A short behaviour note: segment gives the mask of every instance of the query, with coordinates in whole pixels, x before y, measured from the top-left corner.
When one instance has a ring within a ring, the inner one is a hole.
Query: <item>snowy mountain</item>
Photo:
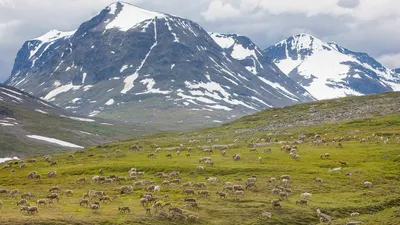
[[[126,126],[116,122],[97,118],[89,118],[73,114],[47,102],[15,88],[0,84],[0,158],[5,157],[12,157],[16,156],[21,157],[29,155],[45,154],[65,150],[78,149],[87,146],[95,145],[118,140],[123,138],[132,137],[132,134],[144,133],[143,129],[135,131],[138,127]]]
[[[351,95],[360,95],[377,93],[400,90],[400,77],[390,70],[365,53],[354,52],[342,47],[335,43],[327,43],[307,34],[299,34],[282,41],[275,45],[268,48],[264,52],[282,71],[299,84],[301,85],[317,99],[327,99],[341,97]]]
[[[396,69],[394,69],[394,72],[400,74],[400,68]]]
[[[97,115],[101,117],[152,124],[169,125],[174,124],[177,128],[203,126],[209,123],[219,123],[233,119],[238,116],[254,112],[268,107],[289,105],[294,103],[313,100],[303,90],[292,85],[280,85],[269,79],[269,75],[280,73],[276,68],[270,67],[261,75],[255,76],[238,60],[225,52],[204,29],[192,21],[167,14],[148,11],[126,3],[117,2],[107,7],[96,16],[83,24],[76,31],[64,32],[53,30],[42,36],[25,42],[17,55],[11,76],[6,83],[42,98],[68,110],[91,116]]]
[[[228,34],[210,33],[210,36],[233,58],[239,61],[247,70],[255,75],[265,83],[276,88],[277,91],[290,98],[298,99],[306,101],[313,97],[303,88],[291,79],[286,76],[279,68],[264,55],[259,47],[247,37],[235,34]]]

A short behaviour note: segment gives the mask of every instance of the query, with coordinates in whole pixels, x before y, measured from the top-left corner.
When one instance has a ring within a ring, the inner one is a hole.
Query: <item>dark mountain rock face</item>
[[[69,32],[51,31],[43,36],[26,42],[18,53],[11,76],[6,83],[49,101],[65,109],[82,114],[145,123],[173,125],[179,129],[227,121],[246,114],[270,107],[288,105],[299,102],[314,100],[304,89],[284,77],[278,68],[271,63],[261,62],[256,71],[263,71],[256,74],[247,68],[252,62],[251,58],[238,59],[230,55],[214,41],[210,35],[196,23],[176,16],[148,11],[126,3],[117,2],[106,8],[89,21],[85,22],[75,31]],[[248,48],[255,48],[254,44],[247,39]],[[257,48],[257,57],[264,57]]]
[[[335,98],[350,95],[360,95],[377,93],[400,90],[400,77],[390,70],[365,53],[353,52],[334,43],[327,43],[307,34],[300,34],[282,41],[279,43],[266,49],[263,53],[268,57],[286,74],[318,99]]]
[[[289,97],[298,98],[303,101],[308,101],[312,96],[303,88],[287,76],[266,56],[262,52],[258,46],[247,37],[234,34],[226,34],[210,33],[210,36],[233,58],[239,61],[248,71],[252,73],[264,82],[276,88],[276,90]]]

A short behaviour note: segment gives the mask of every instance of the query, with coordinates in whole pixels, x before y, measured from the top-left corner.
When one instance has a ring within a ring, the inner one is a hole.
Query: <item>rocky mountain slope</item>
[[[264,52],[282,71],[312,94],[316,99],[324,99],[340,97],[351,95],[362,95],[400,90],[400,77],[390,70],[365,53],[354,52],[338,45],[335,43],[327,43],[307,34],[298,34],[268,48]]]
[[[233,124],[239,129],[235,131],[238,135],[259,132],[271,132],[279,130],[282,132],[287,132],[287,129],[300,128],[305,130],[311,126],[319,126],[324,129],[333,129],[329,126],[333,124],[339,126],[350,121],[359,121],[367,125],[369,120],[372,127],[377,124],[372,124],[370,118],[379,117],[387,117],[392,119],[399,120],[398,114],[400,107],[400,92],[391,92],[389,93],[375,94],[364,96],[355,96],[343,98],[325,100],[294,105],[281,108],[276,108],[259,112],[259,113],[243,117],[230,124],[224,126],[230,126]],[[386,124],[388,127],[393,125],[398,127],[398,123],[392,124],[384,120],[381,124]],[[240,129],[246,126],[252,129]]]
[[[11,76],[6,83],[49,101],[65,109],[91,116],[97,115],[101,117],[152,124],[162,125],[171,128],[193,127],[222,122],[266,108],[313,100],[304,90],[293,83],[288,85],[280,83],[275,78],[280,76],[280,71],[264,62],[261,66],[268,67],[261,75],[256,76],[245,68],[240,61],[228,54],[211,38],[207,32],[194,22],[172,15],[148,11],[123,2],[117,2],[107,7],[96,16],[83,24],[75,31],[69,32],[51,31],[43,36],[26,42],[18,53]]]
[[[118,122],[95,118],[87,118],[73,114],[47,102],[17,89],[0,84],[0,158],[5,157],[12,157],[16,156],[21,157],[31,155],[43,154],[84,147],[124,139],[145,133],[142,128],[123,125]]]
[[[255,75],[264,82],[274,87],[280,93],[295,100],[300,96],[305,100],[312,97],[307,91],[291,79],[286,76],[280,69],[263,54],[261,49],[248,37],[235,34],[228,34],[210,33],[210,35],[215,41],[218,44],[235,59],[239,61],[247,70]]]

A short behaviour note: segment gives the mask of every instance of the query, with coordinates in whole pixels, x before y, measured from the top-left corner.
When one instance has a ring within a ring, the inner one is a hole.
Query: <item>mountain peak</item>
[[[325,42],[309,34],[301,33],[284,40],[265,50],[265,54],[286,74],[307,90],[318,99],[323,99],[356,95],[371,94],[398,90],[398,84],[400,80],[394,73],[371,57],[367,53],[353,52],[333,42]]]
[[[307,38],[311,38],[318,39],[316,37],[310,34],[306,33],[299,33],[295,35],[292,37]]]
[[[116,11],[120,8],[121,8],[122,6],[123,10],[128,10],[126,9],[133,10],[149,13],[155,13],[157,12],[150,11],[142,8],[138,6],[134,5],[133,4],[122,1],[116,1],[105,8],[110,10],[110,14],[116,14]]]
[[[229,34],[223,34],[219,33],[209,32],[209,35],[213,38],[215,42],[223,48],[226,49],[232,47],[235,43],[235,39],[231,37],[233,36]]]
[[[115,15],[115,17],[112,21],[107,24],[106,29],[117,28],[122,31],[126,31],[137,25],[144,21],[156,18],[164,18],[168,15],[165,14],[147,10],[133,5],[129,3],[117,1],[105,8],[109,11],[108,14],[111,15]]]
[[[329,46],[328,45],[328,44],[313,36],[309,34],[305,33],[300,33],[287,39],[277,44],[277,45],[281,44],[285,44],[289,45],[293,49],[302,50],[306,49],[311,50],[321,50]]]
[[[261,55],[261,51],[248,37],[236,34],[209,33],[209,34],[219,46],[226,50],[230,53],[233,58],[240,60],[247,59],[245,58],[252,57],[257,58]]]

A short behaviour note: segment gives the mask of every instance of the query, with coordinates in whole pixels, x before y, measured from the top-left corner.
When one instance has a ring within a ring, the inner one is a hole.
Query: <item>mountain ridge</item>
[[[26,91],[74,112],[92,116],[113,117],[122,121],[161,124],[174,124],[178,127],[187,126],[190,122],[196,127],[203,123],[208,125],[230,120],[269,107],[289,105],[297,102],[310,101],[313,97],[300,95],[290,96],[279,89],[272,83],[263,81],[269,77],[261,78],[248,71],[241,63],[226,53],[197,23],[167,14],[149,13],[129,4],[117,2],[107,7],[96,16],[85,22],[74,32],[63,32],[53,31],[41,37],[42,40],[27,41],[18,54],[11,77],[6,83]],[[121,22],[139,10],[141,15],[132,23],[128,24]],[[179,114],[190,118],[183,122]],[[268,73],[277,73],[272,70]]]
[[[279,68],[273,63],[263,54],[261,49],[249,38],[245,36],[236,34],[229,34],[215,33],[209,32],[210,36],[229,54],[240,62],[247,70],[260,78],[264,82],[276,87],[280,91],[293,97],[294,96],[313,97],[305,89],[298,85],[291,79],[281,72]]]
[[[5,157],[12,157],[16,156],[21,157],[31,155],[51,153],[101,144],[112,141],[116,141],[145,133],[149,131],[141,127],[124,125],[119,122],[97,118],[89,118],[69,112],[43,100],[21,91],[15,88],[0,84],[0,158]]]
[[[390,70],[365,53],[353,52],[333,42],[324,42],[314,36],[303,33],[290,37],[264,50],[264,52],[283,72],[305,88],[315,97],[319,99],[342,97],[349,95],[362,95],[393,91],[399,90],[400,77],[396,75]]]

